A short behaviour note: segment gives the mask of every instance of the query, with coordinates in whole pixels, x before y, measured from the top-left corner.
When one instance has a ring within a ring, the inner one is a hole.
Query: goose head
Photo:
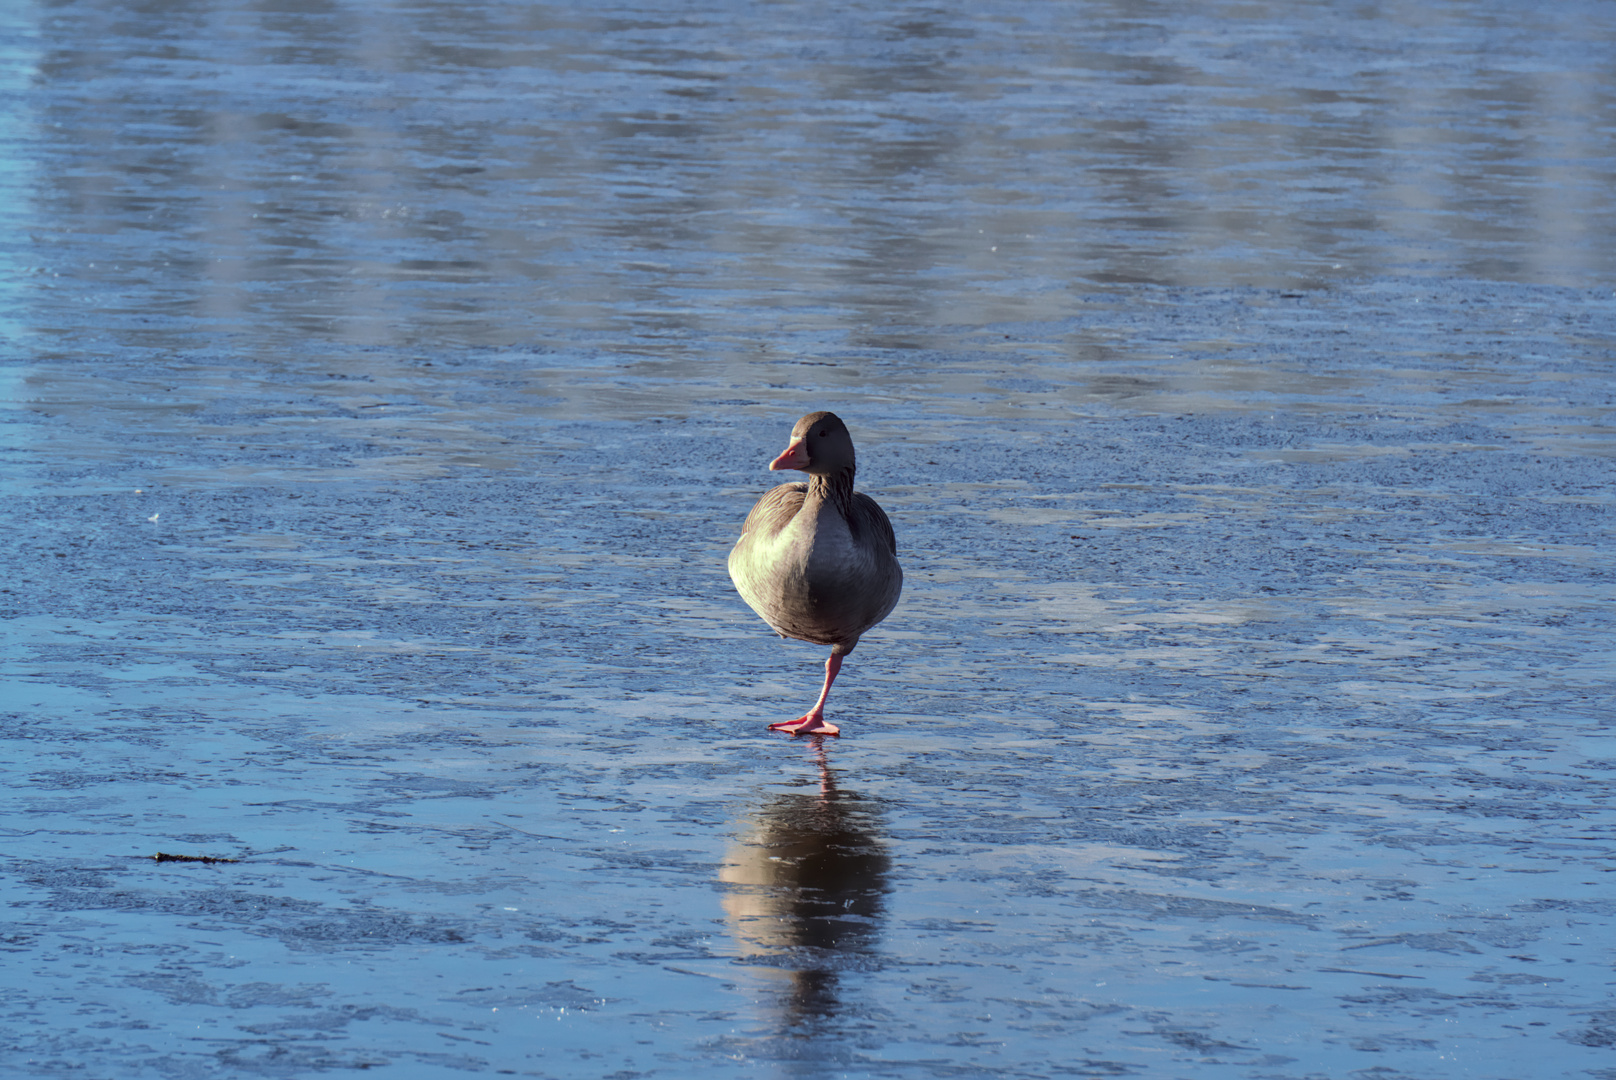
[[[801,470],[813,475],[833,475],[854,469],[855,457],[851,437],[844,423],[833,412],[821,411],[806,415],[793,428],[788,448],[770,463],[770,471]]]

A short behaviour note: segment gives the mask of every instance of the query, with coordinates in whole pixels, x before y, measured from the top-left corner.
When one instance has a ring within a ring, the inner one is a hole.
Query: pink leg
[[[817,702],[806,714],[794,720],[780,722],[770,725],[770,730],[784,731],[794,735],[806,734],[817,735],[839,735],[839,728],[824,719],[823,712],[831,687],[840,669],[842,660],[840,655],[833,653],[826,661],[824,683]]]

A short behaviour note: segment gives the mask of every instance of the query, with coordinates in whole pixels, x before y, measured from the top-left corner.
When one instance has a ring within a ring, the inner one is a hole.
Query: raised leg
[[[824,719],[823,712],[832,685],[841,666],[842,659],[840,655],[833,653],[826,661],[824,682],[817,703],[801,718],[770,724],[770,730],[784,731],[794,735],[808,734],[813,735],[839,735],[839,728]]]

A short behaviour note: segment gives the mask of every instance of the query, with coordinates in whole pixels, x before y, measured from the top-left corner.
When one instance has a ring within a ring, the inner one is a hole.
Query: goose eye
[[[822,430],[818,433],[818,437],[822,438],[826,436],[826,431]]]

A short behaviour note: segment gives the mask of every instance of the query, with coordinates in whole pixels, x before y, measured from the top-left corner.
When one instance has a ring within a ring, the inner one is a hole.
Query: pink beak
[[[802,438],[793,440],[785,451],[770,463],[769,467],[771,471],[789,470],[806,470],[810,461]]]

